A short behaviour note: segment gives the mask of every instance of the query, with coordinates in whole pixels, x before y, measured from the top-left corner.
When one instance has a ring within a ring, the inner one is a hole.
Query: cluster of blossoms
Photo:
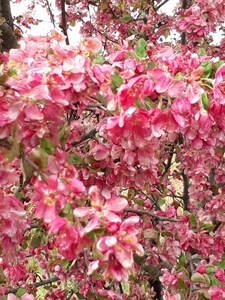
[[[225,7],[224,2],[220,0],[216,1],[206,0],[197,1],[187,9],[180,12],[180,18],[175,27],[180,31],[186,33],[189,41],[198,41],[206,38],[211,33],[216,32],[216,27],[223,23],[225,14]]]

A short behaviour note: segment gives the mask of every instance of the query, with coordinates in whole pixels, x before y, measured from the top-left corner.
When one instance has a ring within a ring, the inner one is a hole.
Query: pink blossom
[[[95,53],[97,53],[101,50],[102,46],[102,42],[99,39],[90,37],[86,39],[84,43],[85,50],[88,51]]]
[[[127,205],[127,201],[124,197],[111,196],[109,199],[105,200],[103,198],[100,194],[100,191],[97,186],[92,186],[89,190],[89,194],[91,198],[91,207],[79,207],[74,209],[74,216],[78,218],[93,216],[88,225],[84,228],[85,232],[89,232],[100,226],[101,217],[103,218],[108,230],[111,232],[116,231],[120,223],[122,222],[120,217],[116,214],[123,212],[122,211]]]

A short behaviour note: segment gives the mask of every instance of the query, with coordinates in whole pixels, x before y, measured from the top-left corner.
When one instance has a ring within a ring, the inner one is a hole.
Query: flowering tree
[[[224,172],[225,110],[225,40],[221,39],[219,46],[213,43],[213,32],[224,29],[225,5],[223,0],[179,1],[172,17],[160,11],[168,1],[153,1],[57,0],[53,4],[49,1],[30,1],[26,15],[12,18],[9,1],[1,0],[0,5],[1,54],[0,95],[0,271],[0,295],[2,300],[55,299],[157,299],[176,300],[225,299],[225,176]],[[31,13],[37,4],[45,7],[56,29],[45,36],[18,36],[18,28],[13,23],[28,27],[38,22]],[[67,32],[75,24],[81,24],[82,43],[77,47],[71,46]],[[20,4],[24,1],[11,1]]]

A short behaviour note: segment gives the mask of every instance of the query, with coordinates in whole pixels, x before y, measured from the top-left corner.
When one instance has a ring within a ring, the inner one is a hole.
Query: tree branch
[[[50,284],[56,281],[60,280],[60,278],[56,276],[53,277],[45,280],[39,281],[41,282],[36,282],[32,284],[29,284],[28,286],[31,290],[34,287],[38,288],[39,287],[45,285]],[[9,289],[5,292],[5,296],[6,295],[10,293],[13,293],[14,294],[19,290],[20,286],[10,289]]]
[[[169,156],[167,162],[165,166],[165,168],[162,174],[162,176],[166,176],[165,175],[169,169],[171,165],[174,152],[174,143],[169,151]]]
[[[187,33],[183,32],[181,34],[181,44],[184,45],[185,45],[187,41],[186,40],[186,34]],[[189,4],[188,6],[188,1],[186,0],[182,0],[182,9],[184,9],[184,10],[188,8]]]
[[[155,8],[155,11],[159,10],[163,5],[170,1],[171,0],[165,0]]]
[[[0,16],[1,20],[0,29],[0,38],[2,41],[0,47],[0,51],[8,51],[13,48],[18,48],[17,41],[13,28],[13,20],[11,12],[10,1],[11,0],[0,0]]]
[[[160,216],[157,215],[147,210],[138,210],[130,208],[124,209],[125,212],[130,212],[135,213],[141,215],[146,214],[151,216],[159,220],[160,221],[166,221],[173,222],[177,222],[177,220],[176,219],[168,218]]]
[[[83,142],[94,138],[97,132],[98,131],[94,128],[92,129],[91,130],[87,132],[82,135],[81,134],[81,138],[80,141],[77,142],[73,141],[75,142],[71,142],[71,145],[74,147],[76,147],[83,143]]]
[[[189,185],[189,180],[188,176],[184,173],[184,171],[183,169],[181,174],[183,179],[183,196],[182,196],[184,204],[184,209],[187,210],[189,209],[189,205],[190,199],[188,191]]]
[[[55,27],[55,21],[53,13],[50,5],[48,0],[46,0],[47,8],[49,12],[51,21],[55,29],[56,25]]]
[[[65,35],[66,39],[66,44],[69,45],[69,40],[67,30],[66,12],[65,9],[65,0],[61,0],[61,12],[62,22],[62,26],[63,34]]]

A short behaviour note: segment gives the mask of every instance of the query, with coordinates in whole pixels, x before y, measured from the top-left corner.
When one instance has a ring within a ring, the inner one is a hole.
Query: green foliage
[[[39,232],[35,234],[34,234],[31,239],[30,243],[29,247],[30,245],[30,249],[38,248],[40,245],[42,240],[42,236],[40,232]]]
[[[203,73],[202,77],[205,78],[209,78],[211,74],[212,70],[212,62],[210,61],[204,61],[203,63],[202,61],[201,68],[202,66],[204,70]]]
[[[146,39],[141,38],[137,43],[137,46],[135,48],[135,55],[136,53],[137,57],[142,58],[146,57],[147,53],[146,52],[147,44],[145,40]]]
[[[68,156],[68,162],[72,163],[74,165],[82,164],[83,160],[81,156],[77,154],[70,152]]]
[[[119,76],[119,75],[116,71],[115,74],[114,74],[110,76],[112,81],[111,82],[110,87],[113,93],[115,94],[117,93],[117,89],[123,84],[123,80],[121,76]]]
[[[40,141],[40,145],[43,150],[48,154],[50,155],[53,154],[54,147],[53,146],[50,140],[48,139],[42,138]]]
[[[17,292],[16,291],[16,296],[19,297],[23,296],[27,291],[23,288],[19,288]]]
[[[208,111],[208,106],[209,106],[207,93],[203,93],[201,96],[202,104],[205,110]]]
[[[194,213],[191,213],[189,216],[189,220],[190,224],[192,227],[196,227],[197,225],[197,221],[195,216]]]
[[[213,286],[220,286],[221,284],[219,280],[217,280],[213,275],[210,279],[210,285]]]

